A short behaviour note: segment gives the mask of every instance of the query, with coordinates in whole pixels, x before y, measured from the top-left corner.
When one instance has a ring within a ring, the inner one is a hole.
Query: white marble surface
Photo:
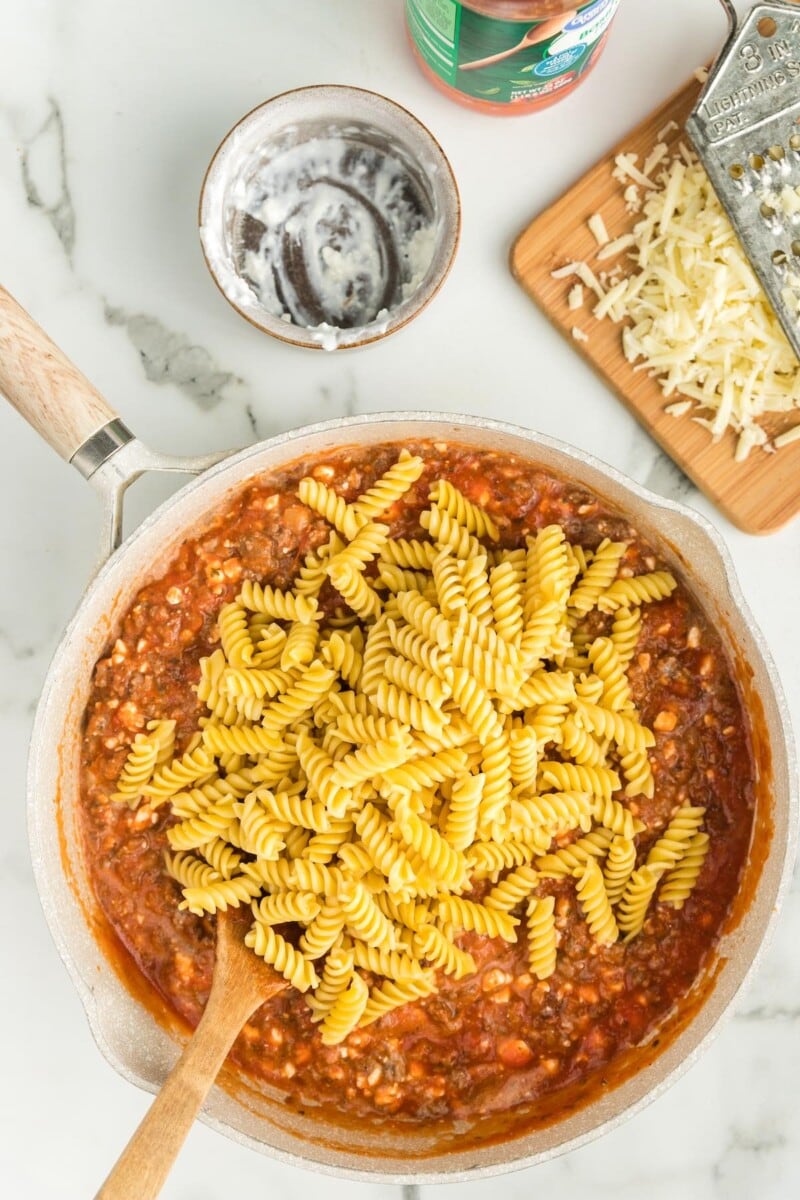
[[[748,600],[777,656],[796,719],[800,714],[800,659],[795,618],[800,577],[800,523],[762,541],[740,534],[719,518],[530,305],[506,271],[509,242],[526,221],[709,55],[722,33],[721,13],[711,0],[624,0],[608,51],[590,82],[565,103],[539,115],[504,122],[472,114],[441,98],[418,74],[405,47],[398,0],[306,0],[288,5],[269,0],[141,0],[134,4],[87,0],[3,0],[0,27],[0,277],[107,395],[141,437],[166,450],[201,451],[252,440],[307,421],[354,412],[412,407],[483,413],[530,425],[591,450],[663,494],[682,498],[714,519],[731,548]],[[383,91],[415,111],[443,142],[461,184],[464,214],[463,242],[452,277],[424,318],[382,346],[340,355],[311,354],[273,343],[240,320],[223,302],[204,271],[195,228],[196,199],[205,165],[222,134],[239,116],[270,94],[314,81],[351,83]],[[98,517],[92,492],[3,406],[0,410],[0,531],[4,584],[0,592],[0,748],[4,765],[3,834],[0,850],[0,927],[2,938],[0,1143],[4,1194],[28,1200],[89,1196],[148,1102],[115,1075],[93,1045],[82,1011],[50,941],[35,893],[24,830],[24,764],[30,722],[47,662],[93,562]],[[596,1144],[508,1181],[456,1186],[459,1200],[541,1193],[556,1200],[590,1193],[596,1199],[781,1200],[800,1193],[800,954],[800,889],[795,888],[757,982],[702,1062],[646,1112]],[[210,1200],[230,1194],[301,1196],[312,1179],[240,1148],[197,1125],[164,1193],[171,1200]],[[326,1180],[312,1184],[326,1196],[387,1194],[391,1189]],[[132,506],[140,513],[153,498],[146,494]]]

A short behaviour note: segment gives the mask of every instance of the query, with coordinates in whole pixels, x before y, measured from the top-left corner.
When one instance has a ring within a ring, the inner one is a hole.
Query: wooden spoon
[[[262,1003],[290,985],[243,944],[243,924],[229,911],[217,915],[216,959],[209,998],[201,1020],[180,1058],[114,1167],[97,1193],[96,1200],[153,1200],[159,1193],[194,1121],[235,1039],[245,1022]]]
[[[558,17],[536,24],[527,31],[520,42],[516,45],[493,55],[484,58],[460,65],[458,70],[465,71],[475,70],[488,66],[512,56],[522,50],[541,43],[558,35],[569,21],[575,16],[578,10],[574,9],[567,12]]]

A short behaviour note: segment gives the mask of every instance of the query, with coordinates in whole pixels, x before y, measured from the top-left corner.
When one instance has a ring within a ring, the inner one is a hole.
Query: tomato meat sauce
[[[231,1054],[240,1067],[299,1103],[324,1105],[355,1117],[391,1116],[400,1120],[473,1119],[527,1105],[600,1072],[616,1055],[643,1040],[687,992],[708,959],[737,888],[750,840],[753,808],[753,774],[747,723],[721,640],[687,589],[681,583],[668,600],[642,607],[643,629],[628,675],[642,722],[654,730],[657,744],[650,752],[656,794],[625,801],[648,827],[638,839],[639,862],[680,803],[705,804],[710,848],[697,884],[682,910],[653,902],[641,933],[632,942],[603,946],[594,941],[575,901],[573,879],[543,880],[538,894],[554,896],[559,949],[555,974],[540,982],[528,972],[525,933],[515,945],[465,932],[457,942],[475,957],[477,972],[457,982],[438,972],[438,993],[395,1010],[334,1046],[323,1046],[304,997],[290,988],[262,1006],[245,1026]],[[329,526],[295,497],[298,481],[310,473],[353,501],[396,460],[400,445],[344,449],[257,480],[201,534],[184,543],[167,573],[140,590],[106,656],[97,665],[85,719],[80,820],[87,863],[97,898],[113,929],[143,974],[180,1016],[196,1026],[208,996],[214,961],[214,919],[179,910],[180,888],[163,869],[169,806],[129,808],[109,800],[132,740],[150,719],[176,719],[179,753],[204,711],[192,688],[199,680],[199,660],[218,648],[217,614],[248,578],[290,588],[306,554],[328,538]],[[386,518],[394,536],[421,536],[417,523],[433,480],[445,477],[496,519],[504,547],[524,545],[525,536],[551,523],[561,523],[569,540],[592,549],[606,537],[629,543],[623,566],[630,575],[656,568],[655,554],[628,522],[589,492],[513,456],[444,443],[416,442],[406,447],[426,460],[425,473]],[[611,618],[593,612],[596,633],[607,632]],[[472,898],[480,898],[491,884],[479,883]],[[337,602],[323,591],[322,605]]]

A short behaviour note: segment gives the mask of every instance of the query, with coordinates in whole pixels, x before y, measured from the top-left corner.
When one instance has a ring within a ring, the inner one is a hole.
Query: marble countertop
[[[507,273],[508,245],[524,223],[711,54],[724,33],[721,11],[711,0],[623,0],[608,50],[591,79],[566,102],[538,115],[502,121],[464,111],[434,91],[418,73],[405,44],[398,0],[310,0],[286,5],[273,0],[141,0],[136,5],[93,0],[4,0],[0,17],[0,277],[147,442],[186,454],[242,444],[312,420],[408,407],[485,414],[528,425],[590,451],[662,494],[681,499],[711,517],[729,544],[749,603],[778,660],[795,718],[800,719],[800,652],[796,616],[800,574],[800,521],[765,540],[732,529],[679,472],[531,305]],[[350,83],[384,92],[422,117],[450,155],[463,195],[463,241],[452,275],[430,309],[408,329],[374,348],[335,355],[297,351],[258,334],[225,304],[205,272],[195,226],[196,201],[205,166],[222,135],[238,117],[272,93],[314,82]],[[0,847],[0,925],[4,966],[0,994],[0,1059],[3,1069],[0,1134],[5,1194],[25,1200],[89,1197],[149,1102],[102,1060],[43,921],[30,868],[24,818],[25,755],[35,701],[60,630],[77,603],[95,556],[99,514],[91,491],[4,406],[0,408],[0,534],[5,584],[0,591],[0,748],[4,769],[4,833]],[[454,1185],[457,1200],[487,1200],[500,1186],[510,1198],[538,1191],[553,1200],[589,1194],[597,1200],[750,1200],[779,1200],[800,1194],[800,953],[800,889],[795,885],[759,976],[703,1059],[654,1105],[600,1141],[507,1181]],[[171,1200],[211,1200],[231,1194],[302,1196],[310,1185],[326,1196],[376,1197],[400,1190],[315,1178],[248,1152],[197,1124],[163,1194]],[[162,485],[140,484],[128,511],[133,523],[153,504]]]

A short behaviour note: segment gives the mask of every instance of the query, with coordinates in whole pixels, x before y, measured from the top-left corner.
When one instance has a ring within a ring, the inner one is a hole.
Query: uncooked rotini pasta
[[[459,980],[475,972],[480,958],[457,943],[462,935],[516,942],[521,918],[526,921],[529,972],[540,981],[556,971],[558,950],[552,880],[576,879],[575,898],[599,947],[639,931],[659,883],[659,900],[678,908],[690,893],[708,847],[700,806],[682,806],[659,838],[646,837],[646,864],[636,869],[638,835],[646,832],[626,798],[655,794],[647,751],[655,738],[638,720],[627,672],[642,630],[638,605],[671,593],[668,572],[616,578],[627,544],[605,541],[593,552],[569,541],[564,528],[551,522],[511,550],[487,547],[499,530],[487,515],[446,479],[434,483],[419,525],[431,537],[391,537],[393,521],[423,469],[422,461],[407,455],[352,504],[315,477],[301,481],[298,496],[315,511],[314,537],[324,537],[319,516],[334,527],[316,549],[301,555],[296,585],[280,587],[248,577],[217,617],[220,647],[200,661],[197,700],[207,711],[175,755],[175,721],[152,719],[134,740],[114,798],[170,805],[166,869],[182,888],[181,908],[199,916],[249,904],[255,917],[246,943],[306,994],[326,1045],[337,1046],[354,1030],[436,989],[436,970]],[[273,928],[288,924],[300,930],[284,937]]]
[[[433,486],[429,494],[429,499],[472,534],[495,541],[499,539],[499,531],[493,519],[480,507],[472,502],[448,480],[440,479]]]
[[[322,1019],[321,1038],[324,1045],[333,1046],[342,1042],[358,1025],[365,1011],[369,998],[369,987],[357,972],[352,975],[350,985],[337,996],[331,1008]]]
[[[620,934],[604,884],[603,875],[595,859],[590,857],[576,872],[577,883],[576,887],[577,897],[591,933],[595,940],[602,945],[614,944]]]
[[[685,851],[675,867],[666,874],[658,895],[659,900],[678,909],[682,908],[695,886],[709,849],[710,839],[707,833],[699,832],[687,843]]]
[[[604,884],[609,903],[613,906],[619,902],[636,865],[636,847],[633,839],[617,835],[612,840],[609,847],[603,874]]]
[[[360,516],[369,519],[381,516],[400,500],[421,475],[424,468],[423,460],[404,451],[394,465],[370,488],[353,503],[353,510]]]
[[[669,571],[659,571],[618,580],[602,593],[597,602],[598,608],[603,612],[610,613],[621,607],[631,607],[667,598],[677,586],[677,581]]]
[[[542,877],[562,878],[572,874],[590,858],[603,859],[614,836],[613,831],[600,827],[552,853],[538,857],[535,861],[536,869]]]
[[[605,538],[596,549],[589,564],[569,597],[569,607],[580,615],[584,615],[592,610],[597,604],[599,597],[606,592],[615,580],[621,562],[627,548],[627,543],[615,543]]]
[[[541,981],[547,979],[555,972],[557,960],[557,934],[554,916],[555,901],[551,895],[543,898],[530,897],[526,911],[528,947],[528,958],[531,974]]]
[[[362,526],[368,522],[369,518],[366,514],[358,512],[324,483],[311,477],[307,477],[300,481],[298,488],[298,496],[306,505],[328,521],[348,540],[352,540]]]

